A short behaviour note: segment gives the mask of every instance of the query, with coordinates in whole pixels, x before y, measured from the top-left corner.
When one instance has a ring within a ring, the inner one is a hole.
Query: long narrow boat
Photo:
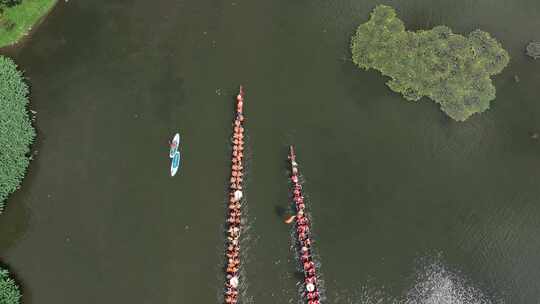
[[[236,108],[235,119],[233,125],[233,135],[232,139],[233,149],[231,163],[231,170],[227,225],[227,238],[226,261],[225,273],[226,277],[224,295],[224,304],[236,304],[238,301],[238,289],[240,282],[239,272],[240,262],[240,244],[239,240],[241,229],[241,206],[243,195],[243,179],[244,171],[243,162],[244,140],[244,131],[243,124],[244,120],[243,111],[244,93],[241,85],[236,100]]]
[[[319,283],[317,277],[317,273],[316,266],[312,258],[312,241],[310,235],[310,221],[305,209],[306,202],[302,193],[302,187],[299,180],[299,173],[298,164],[296,161],[296,155],[293,146],[290,146],[289,158],[291,166],[291,177],[293,197],[296,213],[294,217],[296,229],[297,249],[298,258],[304,271],[304,289],[303,296],[308,304],[320,304],[320,298]]]

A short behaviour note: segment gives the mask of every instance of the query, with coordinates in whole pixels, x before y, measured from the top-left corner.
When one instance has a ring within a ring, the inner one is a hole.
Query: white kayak
[[[170,170],[171,177],[175,176],[180,166],[180,154],[177,150],[172,158]]]
[[[176,155],[175,154],[178,150],[180,142],[180,137],[179,133],[176,133],[173,138],[171,142],[170,147],[169,157],[172,158]]]

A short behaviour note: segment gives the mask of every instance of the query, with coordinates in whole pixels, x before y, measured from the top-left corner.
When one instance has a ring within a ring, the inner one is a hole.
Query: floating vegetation
[[[539,59],[540,57],[540,42],[536,42],[532,41],[527,45],[526,50],[527,55],[535,59]]]
[[[19,304],[20,302],[21,294],[18,286],[13,279],[9,277],[8,271],[4,269],[0,269],[0,304]]]
[[[391,77],[387,84],[391,90],[400,93],[409,101],[416,101],[425,96],[437,102],[445,113],[456,121],[464,121],[473,114],[483,112],[489,108],[490,101],[495,98],[495,89],[489,76],[500,73],[509,62],[509,55],[496,40],[487,33],[477,29],[466,37],[452,33],[451,29],[445,26],[437,26],[430,30],[406,31],[403,22],[397,17],[394,9],[388,6],[380,5],[373,10],[369,21],[360,25],[352,39],[351,45],[353,62],[361,68],[368,70],[372,68],[379,70],[383,75]]]
[[[28,166],[30,158],[29,154],[30,150],[29,147],[35,136],[35,132],[32,126],[26,107],[28,103],[28,87],[23,80],[22,74],[18,71],[15,63],[10,59],[6,57],[0,56],[0,212],[3,208],[6,197],[18,188]]]

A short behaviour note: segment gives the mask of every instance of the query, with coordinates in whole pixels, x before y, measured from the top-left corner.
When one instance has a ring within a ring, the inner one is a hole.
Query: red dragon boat
[[[243,195],[243,181],[244,169],[243,164],[244,142],[244,130],[243,126],[244,120],[243,112],[244,92],[241,85],[236,100],[236,109],[235,118],[233,124],[233,133],[232,140],[233,148],[231,162],[231,172],[229,192],[228,212],[227,223],[227,235],[226,264],[225,271],[226,277],[224,295],[224,304],[236,304],[238,301],[238,289],[240,281],[239,273],[240,261],[240,243],[239,239],[241,230],[241,206]]]
[[[308,304],[320,304],[320,285],[317,278],[317,273],[316,266],[312,257],[312,243],[310,231],[310,221],[305,211],[306,202],[302,193],[302,187],[299,178],[299,173],[298,164],[296,161],[296,155],[293,146],[290,146],[290,151],[289,158],[291,166],[291,177],[293,197],[296,213],[292,218],[295,222],[298,253],[298,257],[303,269],[304,275],[303,287],[304,286],[303,296]]]

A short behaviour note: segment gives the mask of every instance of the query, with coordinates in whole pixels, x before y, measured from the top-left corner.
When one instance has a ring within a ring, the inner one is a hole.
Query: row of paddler
[[[242,182],[243,184],[243,168],[244,134],[243,121],[244,123],[243,110],[243,91],[241,86],[240,91],[237,97],[237,108],[235,120],[233,126],[234,131],[232,140],[233,145],[229,198],[228,207],[227,230],[226,271],[225,296],[224,299],[226,304],[236,304],[238,300],[239,270],[240,262],[240,246],[239,241],[241,225],[241,202],[243,195]]]
[[[291,179],[293,187],[293,200],[295,204],[296,214],[289,219],[288,222],[296,221],[296,234],[298,241],[298,251],[299,257],[304,273],[304,283],[305,287],[304,296],[306,299],[308,304],[320,304],[320,295],[318,286],[316,268],[312,256],[312,242],[310,236],[310,222],[306,214],[304,197],[302,194],[302,187],[299,180],[299,176],[298,165],[296,161],[296,157],[292,145],[290,149],[291,173]]]

